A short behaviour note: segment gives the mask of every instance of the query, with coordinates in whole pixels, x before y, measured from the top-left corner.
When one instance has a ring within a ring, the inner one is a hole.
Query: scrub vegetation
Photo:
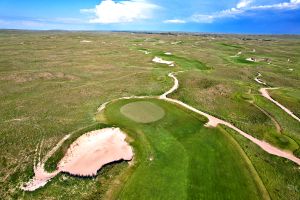
[[[133,99],[116,101],[109,104],[103,112],[97,113],[97,109],[102,103],[122,97],[135,96],[153,96],[162,94],[174,84],[167,74],[174,71],[185,71],[177,75],[180,85],[179,89],[169,97],[178,99],[198,109],[229,122],[257,138],[268,142],[295,155],[300,157],[300,126],[298,122],[258,93],[261,86],[254,79],[259,71],[262,75],[261,79],[271,87],[280,87],[269,92],[271,96],[299,116],[300,86],[300,36],[271,36],[164,34],[88,32],[25,31],[1,30],[0,35],[0,138],[0,199],[190,199],[276,199],[297,200],[300,196],[299,166],[285,159],[268,154],[255,145],[232,130],[222,126],[215,128],[205,128],[206,119],[182,108],[162,100],[146,99],[157,108],[138,104],[146,100]],[[109,164],[100,170],[96,177],[88,178],[80,178],[61,173],[44,187],[32,192],[24,192],[19,187],[33,176],[34,159],[45,156],[66,134],[74,133],[46,163],[46,170],[52,171],[68,149],[69,145],[81,135],[89,131],[112,126],[119,127],[128,134],[128,141],[133,147],[135,155],[131,164],[122,161]],[[151,62],[155,56],[175,62],[175,67]],[[149,121],[143,121],[148,116],[140,113],[144,109],[155,117]],[[131,103],[136,105],[122,113],[122,107]],[[129,116],[136,113],[142,121],[133,120]],[[245,60],[253,58],[270,60],[253,62]],[[149,55],[138,50],[148,50]],[[80,42],[84,40],[92,41],[88,43]],[[34,151],[40,146],[41,151]]]

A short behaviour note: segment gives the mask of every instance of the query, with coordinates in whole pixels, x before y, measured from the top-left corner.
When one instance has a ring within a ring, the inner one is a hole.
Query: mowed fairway
[[[181,108],[161,100],[153,99],[146,100],[155,104],[165,110],[165,115],[161,120],[151,123],[146,124],[137,122],[123,115],[124,105],[143,105],[144,100],[132,100],[120,100],[109,105],[104,113],[108,124],[120,127],[127,132],[132,140],[131,144],[134,148],[135,154],[134,165],[123,174],[124,180],[123,185],[116,188],[109,198],[122,199],[252,199],[263,199],[269,197],[265,194],[265,190],[252,166],[245,158],[240,148],[233,139],[229,137],[225,131],[218,128],[206,128],[204,125],[207,120]]]
[[[162,118],[165,114],[164,110],[160,107],[155,104],[152,103],[147,101],[138,101],[140,102],[135,102],[124,105],[120,110],[122,114],[131,119],[137,122],[144,123],[148,123],[156,121]]]

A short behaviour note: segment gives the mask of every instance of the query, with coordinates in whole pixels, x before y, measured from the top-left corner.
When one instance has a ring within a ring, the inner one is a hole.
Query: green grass
[[[300,59],[300,41],[298,36],[195,35],[183,34],[148,34],[38,31],[40,32],[0,30],[0,37],[0,117],[0,199],[102,199],[107,196],[113,197],[123,191],[123,183],[131,182],[131,175],[136,172],[135,167],[128,167],[127,162],[110,165],[99,171],[99,175],[92,179],[80,179],[65,175],[58,176],[43,188],[33,193],[25,193],[19,189],[19,185],[29,180],[33,175],[34,149],[43,142],[41,156],[45,155],[66,134],[75,133],[51,158],[46,165],[47,170],[53,170],[70,143],[86,131],[103,127],[95,118],[106,120],[104,115],[95,117],[95,113],[100,104],[120,97],[136,95],[160,95],[171,87],[173,82],[167,75],[170,71],[185,70],[185,73],[178,74],[180,85],[179,89],[172,97],[179,99],[197,108],[230,122],[256,137],[300,156],[300,128],[299,123],[260,95],[258,91],[260,87],[253,79],[260,71],[263,80],[273,87],[281,87],[271,91],[271,96],[298,115],[299,111]],[[299,199],[299,171],[297,166],[285,160],[267,154],[253,144],[228,130],[226,132],[208,129],[212,134],[206,134],[205,128],[189,133],[193,121],[177,122],[174,114],[174,120],[169,121],[169,115],[156,122],[159,126],[155,128],[150,125],[151,132],[144,132],[144,127],[137,127],[133,130],[125,129],[139,141],[132,142],[138,150],[138,164],[142,165],[143,159],[149,164],[148,159],[151,152],[161,155],[165,147],[158,146],[161,151],[157,153],[153,147],[157,141],[154,136],[185,151],[175,151],[187,162],[205,162],[205,158],[194,157],[195,161],[188,156],[189,151],[197,152],[201,148],[208,151],[206,143],[200,147],[177,139],[177,129],[169,129],[175,125],[187,127],[184,136],[188,132],[192,141],[205,142],[214,148],[224,147],[227,152],[233,152],[227,147],[230,143],[237,150],[240,144],[246,154],[244,159],[254,166],[272,199]],[[159,56],[166,60],[173,60],[178,64],[174,67],[157,64],[151,61],[154,56]],[[266,57],[272,59],[272,63],[244,63],[246,57],[262,58]],[[270,117],[253,105],[255,104],[274,117],[283,130],[279,133]],[[148,56],[139,51],[137,46],[152,51]],[[243,52],[239,61],[229,56],[236,55],[239,51]],[[211,166],[220,164],[207,162],[203,167]],[[201,188],[209,191],[212,185],[205,185]],[[87,44],[79,43],[83,40],[93,41]],[[208,155],[218,157],[217,150],[215,154],[208,152]],[[237,142],[232,142],[232,138],[227,136],[229,132]],[[223,169],[229,171],[228,162]],[[172,52],[171,56],[165,55],[164,52]],[[133,122],[123,116],[129,124]],[[185,170],[189,171],[193,169],[186,166]],[[195,174],[195,182],[200,175]],[[229,188],[235,188],[235,182]],[[257,49],[254,54],[251,49]],[[172,112],[179,112],[177,108]],[[214,144],[214,140],[221,141]],[[174,159],[179,159],[175,154]],[[202,125],[205,120],[201,119]]]
[[[256,180],[257,175],[252,169],[250,163],[246,162],[244,158],[241,154],[238,146],[231,141],[226,135],[218,129],[212,129],[203,127],[205,120],[196,116],[192,113],[169,103],[159,100],[148,100],[164,108],[166,114],[164,118],[158,121],[145,125],[138,123],[128,119],[121,114],[119,110],[123,106],[133,102],[139,102],[142,100],[121,100],[108,105],[105,114],[107,121],[111,124],[122,128],[134,141],[130,144],[134,147],[135,153],[135,164],[132,171],[127,172],[129,177],[122,187],[114,197],[117,199],[216,199],[220,198],[231,199],[261,199],[263,188]]]
[[[166,55],[165,52],[153,49],[141,48],[136,48],[139,50],[149,51],[151,52],[150,56],[157,56],[165,60],[172,61],[174,61],[176,66],[176,67],[187,70],[188,69],[195,69],[204,70],[211,69],[207,65],[199,60],[195,59],[188,58],[172,54],[170,55]]]
[[[165,111],[162,108],[151,102],[145,101],[138,101],[140,102],[135,102],[127,104],[120,108],[120,111],[123,115],[136,122],[143,123],[148,123],[156,121],[160,119],[165,115]]]

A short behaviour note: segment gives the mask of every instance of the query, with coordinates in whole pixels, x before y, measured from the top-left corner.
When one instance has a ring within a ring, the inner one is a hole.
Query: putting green
[[[136,122],[143,123],[148,123],[157,121],[164,117],[165,113],[164,109],[157,105],[151,102],[147,101],[138,101],[130,103],[129,103],[121,107],[120,111],[123,115],[132,120]]]

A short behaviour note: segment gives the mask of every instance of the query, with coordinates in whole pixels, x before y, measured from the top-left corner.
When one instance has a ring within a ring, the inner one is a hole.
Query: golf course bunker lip
[[[126,117],[136,122],[141,123],[149,123],[157,121],[161,119],[165,116],[165,110],[156,104],[149,101],[137,101],[126,104],[120,108],[120,112]]]
[[[118,128],[105,128],[103,129],[97,130],[89,132],[79,137],[76,141],[72,143],[67,152],[58,164],[57,170],[53,172],[49,173],[45,171],[44,166],[44,162],[38,164],[34,169],[35,174],[33,179],[20,188],[26,191],[33,191],[39,188],[44,186],[49,181],[61,172],[65,172],[69,174],[78,176],[87,177],[91,177],[96,175],[99,169],[100,169],[105,165],[111,163],[115,161],[126,160],[132,160],[133,156],[133,151],[130,145],[125,141],[127,135]]]

